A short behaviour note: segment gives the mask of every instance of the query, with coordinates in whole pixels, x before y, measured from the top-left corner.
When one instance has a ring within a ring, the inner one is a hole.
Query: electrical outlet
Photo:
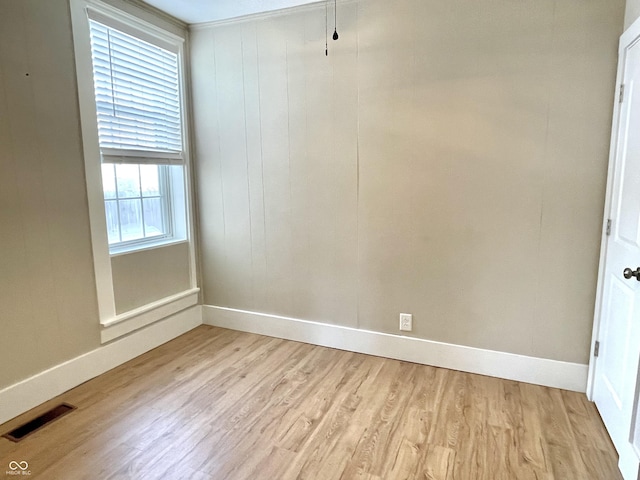
[[[400,313],[399,320],[399,327],[400,331],[412,331],[412,314]]]

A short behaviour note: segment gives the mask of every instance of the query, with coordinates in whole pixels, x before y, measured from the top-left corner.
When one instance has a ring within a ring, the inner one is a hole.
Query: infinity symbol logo
[[[12,461],[9,464],[9,468],[14,471],[18,469],[24,470],[23,471],[28,469],[28,463],[25,461],[20,462]]]

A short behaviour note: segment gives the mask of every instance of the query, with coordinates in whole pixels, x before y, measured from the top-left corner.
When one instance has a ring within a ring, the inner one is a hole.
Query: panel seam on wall
[[[285,73],[286,83],[287,105],[287,164],[288,186],[289,204],[291,207],[293,199],[292,190],[291,157],[291,119],[290,86],[289,55],[289,43],[288,38],[285,41]],[[293,227],[294,221],[292,211],[292,207],[289,210],[289,218],[291,226],[289,229],[289,243],[291,247],[294,243]],[[293,308],[294,304],[293,292],[290,291],[290,301],[289,299],[290,308]],[[290,271],[290,277],[293,278],[293,271]]]
[[[359,51],[360,37],[359,14],[359,2],[355,4],[356,15],[356,106],[356,260],[356,327],[360,329],[360,281],[361,277],[360,272],[361,258],[360,253],[360,74]]]
[[[253,221],[252,217],[251,184],[250,178],[249,159],[248,133],[247,122],[247,109],[245,65],[245,58],[244,35],[242,30],[240,36],[241,56],[242,82],[244,131],[245,149],[245,161],[247,185],[248,217],[249,236],[251,247],[251,299],[254,304],[255,302],[255,286],[254,261]]]

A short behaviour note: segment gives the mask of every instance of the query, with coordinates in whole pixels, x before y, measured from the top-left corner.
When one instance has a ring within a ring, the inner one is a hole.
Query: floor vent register
[[[39,430],[54,421],[73,411],[77,407],[66,403],[62,403],[39,416],[1,436],[15,442],[19,442],[31,434]]]

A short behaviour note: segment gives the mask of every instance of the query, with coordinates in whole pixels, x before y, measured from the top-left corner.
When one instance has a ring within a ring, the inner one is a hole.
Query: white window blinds
[[[173,163],[182,161],[182,136],[180,103],[178,56],[172,52],[90,19],[90,31],[99,140],[103,163]]]

